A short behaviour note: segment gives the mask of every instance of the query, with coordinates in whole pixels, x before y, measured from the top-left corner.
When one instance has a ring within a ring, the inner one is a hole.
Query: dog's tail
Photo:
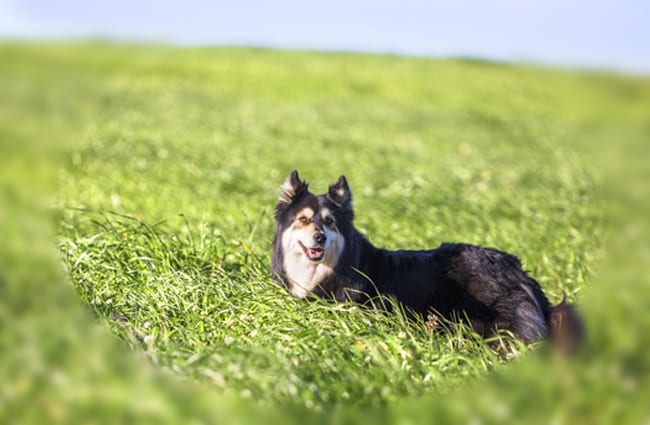
[[[548,326],[549,338],[552,344],[562,353],[569,356],[575,354],[582,344],[584,340],[585,334],[584,324],[578,313],[574,304],[566,303],[566,294],[563,299],[559,304],[550,307],[548,318]]]

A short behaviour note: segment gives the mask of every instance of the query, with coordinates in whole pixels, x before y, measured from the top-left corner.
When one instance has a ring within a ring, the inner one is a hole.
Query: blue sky
[[[459,1],[352,1],[333,0],[316,2],[284,0],[261,1],[233,0],[227,2],[190,0],[172,2],[144,0],[83,1],[79,0],[0,0],[0,38],[69,39],[99,37],[120,40],[161,42],[184,45],[249,45],[285,48],[362,51],[429,56],[471,56],[501,60],[530,61],[553,65],[603,68],[650,74],[650,0],[640,1],[625,0],[613,1],[552,0],[533,2],[511,0]]]

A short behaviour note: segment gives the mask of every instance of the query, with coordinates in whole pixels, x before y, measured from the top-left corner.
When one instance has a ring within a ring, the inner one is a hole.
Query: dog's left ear
[[[346,179],[344,175],[341,175],[336,182],[329,186],[327,197],[334,203],[338,206],[344,209],[352,210],[352,201],[351,192]]]

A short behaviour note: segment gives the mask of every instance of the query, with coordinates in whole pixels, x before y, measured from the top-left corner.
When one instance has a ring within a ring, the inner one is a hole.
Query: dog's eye
[[[309,221],[306,216],[302,216],[298,218],[299,222],[303,224],[308,224]]]
[[[327,225],[331,225],[333,223],[333,219],[329,216],[326,216],[323,220],[323,222]]]

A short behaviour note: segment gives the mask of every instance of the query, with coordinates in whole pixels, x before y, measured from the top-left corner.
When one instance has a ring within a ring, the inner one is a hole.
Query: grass
[[[6,140],[27,141],[56,176],[56,188],[47,193],[64,275],[98,322],[150,362],[190,385],[189,393],[230,406],[252,398],[255,406],[279,406],[304,412],[348,412],[369,407],[410,406],[410,401],[442,397],[494,374],[519,369],[513,359],[498,355],[466,329],[456,327],[442,335],[423,323],[408,323],[401,315],[387,316],[352,305],[295,300],[269,279],[270,245],[274,229],[272,212],[279,186],[291,169],[296,167],[318,193],[343,173],[352,185],[358,226],[378,247],[430,249],[445,241],[460,241],[501,248],[517,255],[555,303],[564,295],[584,305],[605,254],[608,203],[603,195],[613,143],[624,139],[628,146],[642,146],[648,132],[646,105],[650,97],[649,79],[555,71],[482,62],[246,49],[185,49],[97,44],[37,45],[5,44],[0,47],[3,91],[7,97],[0,122]],[[558,415],[560,422],[582,417],[570,407]],[[43,123],[39,128],[15,123],[25,116]],[[72,332],[94,342],[98,338],[81,331]],[[156,388],[142,398],[157,401]],[[104,352],[123,352],[121,344]],[[51,143],[32,142],[52,137]],[[532,355],[524,348],[520,358]]]
[[[403,317],[389,317],[354,306],[292,300],[268,278],[268,256],[260,257],[253,255],[242,240],[229,242],[208,232],[177,237],[136,220],[124,223],[109,217],[96,224],[101,230],[97,233],[76,238],[62,247],[68,256],[73,278],[82,296],[112,328],[137,347],[147,351],[154,361],[179,373],[260,400],[275,402],[301,402],[310,407],[321,408],[325,405],[349,400],[355,403],[378,403],[406,394],[419,394],[428,389],[444,388],[490,369],[497,363],[496,355],[474,338],[455,334],[440,337],[424,325],[409,325]]]

